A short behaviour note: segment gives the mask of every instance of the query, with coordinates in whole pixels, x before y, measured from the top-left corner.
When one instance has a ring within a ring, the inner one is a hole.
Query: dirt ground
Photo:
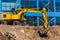
[[[2,34],[0,34],[0,40],[7,40],[7,37],[6,36],[7,36],[7,34],[10,35],[14,40],[60,40],[60,26],[49,26],[49,31],[48,31],[47,37],[41,37],[38,32],[39,29],[40,29],[40,27],[34,27],[34,26],[31,27],[31,26],[18,26],[17,24],[16,26],[11,26],[11,25],[0,25],[0,31]],[[3,35],[1,36],[1,35]],[[42,26],[41,27],[42,27]]]

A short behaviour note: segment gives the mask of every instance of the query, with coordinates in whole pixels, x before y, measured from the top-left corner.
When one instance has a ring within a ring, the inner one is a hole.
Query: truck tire
[[[20,22],[18,21],[13,21],[13,25],[20,25]]]

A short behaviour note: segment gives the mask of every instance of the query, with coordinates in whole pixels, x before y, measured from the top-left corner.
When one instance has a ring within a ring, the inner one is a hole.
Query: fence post
[[[39,26],[39,17],[37,15],[37,26]]]

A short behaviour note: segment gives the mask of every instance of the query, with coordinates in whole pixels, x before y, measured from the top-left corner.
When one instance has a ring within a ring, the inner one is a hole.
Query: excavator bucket
[[[48,35],[47,36],[47,31],[43,28],[41,28],[38,32],[40,37],[47,37]]]

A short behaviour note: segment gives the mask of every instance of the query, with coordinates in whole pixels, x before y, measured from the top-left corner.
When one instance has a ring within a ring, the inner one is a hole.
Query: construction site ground
[[[39,35],[38,30],[39,30],[43,27],[42,26],[38,27],[30,26],[19,26],[21,25],[17,26],[19,25],[14,26],[10,25],[0,25],[0,40],[7,40],[7,36],[6,38],[7,34],[11,36],[14,40],[60,40],[60,26],[49,26],[49,30],[46,38],[46,36],[43,36],[43,37]]]

